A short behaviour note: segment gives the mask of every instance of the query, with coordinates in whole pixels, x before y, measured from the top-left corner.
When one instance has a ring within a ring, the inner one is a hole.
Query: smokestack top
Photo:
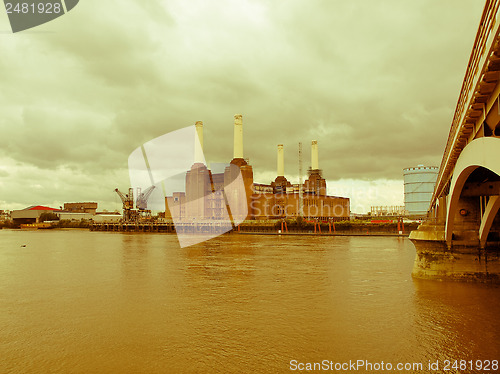
[[[277,157],[277,173],[278,177],[284,177],[284,148],[283,144],[278,144],[277,149],[278,152]]]
[[[234,138],[233,151],[234,159],[239,159],[239,158],[243,159],[243,135],[242,116],[241,114],[237,114],[235,115],[234,116]]]
[[[311,143],[311,169],[313,170],[317,170],[319,169],[318,154],[318,144],[317,140],[313,140]]]
[[[195,164],[199,163],[204,164],[205,162],[203,151],[203,122],[198,120],[195,124],[195,132],[194,153],[194,162]]]

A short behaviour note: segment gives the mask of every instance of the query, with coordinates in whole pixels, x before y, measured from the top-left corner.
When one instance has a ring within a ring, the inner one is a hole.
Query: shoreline
[[[286,233],[270,232],[240,232],[234,231],[228,233],[232,234],[243,235],[266,235],[301,236],[362,236],[366,236],[395,237],[408,237],[410,233],[401,233],[403,234],[395,233],[380,233],[373,232],[371,233],[353,232],[324,233],[304,232],[290,232]]]
[[[246,235],[291,236],[348,236],[371,237],[408,237],[411,232],[405,232],[401,234],[397,233],[383,232],[339,232],[331,233],[327,232],[323,233],[305,232],[283,232],[281,233],[273,231],[242,231],[232,230],[221,235]],[[143,233],[147,234],[151,233],[170,234],[176,234],[175,232],[157,231],[138,231],[132,230],[128,231],[110,230],[91,230],[88,228],[81,228],[55,227],[50,229],[32,229],[10,228],[3,228],[7,231],[11,230],[14,231],[31,232],[40,230],[45,231],[86,231],[101,232],[132,233]]]

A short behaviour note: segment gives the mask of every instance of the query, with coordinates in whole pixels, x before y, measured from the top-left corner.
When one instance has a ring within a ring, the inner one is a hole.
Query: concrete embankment
[[[325,232],[327,233],[321,232],[322,233],[316,232],[317,233],[311,232],[273,232],[275,231],[267,232],[261,232],[257,231],[249,232],[237,232],[234,233],[242,235],[300,235],[305,236],[303,235],[318,236],[383,236],[408,237],[409,233],[407,232],[402,232],[401,234],[397,233],[387,233],[379,232],[381,233],[371,232],[366,233],[358,232],[331,232],[333,233]]]
[[[411,231],[417,228],[418,223],[414,222],[400,225],[396,222],[387,222],[381,223],[362,221],[345,221],[332,224],[326,223],[315,224],[309,222],[298,224],[294,222],[285,224],[286,223],[276,222],[264,224],[262,223],[249,221],[243,223],[233,231],[243,234],[263,234],[274,235],[278,234],[289,235],[326,235],[349,236],[408,236]]]
[[[403,227],[394,222],[386,223],[358,222],[340,222],[333,224],[323,223],[315,224],[307,222],[299,225],[294,222],[269,221],[265,222],[246,221],[233,229],[231,233],[246,234],[277,235],[327,235],[350,236],[408,236],[409,232],[417,227],[417,223],[413,223],[407,224]],[[183,226],[170,223],[125,223],[91,224],[89,230],[96,231],[125,231],[148,232],[174,232],[178,231],[185,232],[195,232],[205,233],[209,232],[213,229],[218,229],[217,223],[204,222],[202,223],[190,223]]]

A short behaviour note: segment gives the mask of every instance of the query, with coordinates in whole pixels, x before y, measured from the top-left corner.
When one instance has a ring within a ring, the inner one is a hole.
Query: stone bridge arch
[[[461,194],[465,184],[470,175],[477,169],[481,167],[494,173],[500,177],[500,138],[490,137],[483,137],[471,141],[462,151],[456,163],[450,186],[450,192],[448,198],[445,234],[445,240],[449,247],[452,243],[453,231],[455,224],[455,216],[457,213]],[[500,198],[498,196],[491,196],[481,218],[481,222],[478,235],[480,241],[481,247],[485,246],[487,237],[494,219],[500,207]]]

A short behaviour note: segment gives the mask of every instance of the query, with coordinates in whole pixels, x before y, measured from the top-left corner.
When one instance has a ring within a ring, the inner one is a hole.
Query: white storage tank
[[[429,166],[419,165],[416,167],[411,167],[403,169],[404,181],[404,197],[405,209],[410,216],[426,216],[434,190],[439,168],[434,166]]]

